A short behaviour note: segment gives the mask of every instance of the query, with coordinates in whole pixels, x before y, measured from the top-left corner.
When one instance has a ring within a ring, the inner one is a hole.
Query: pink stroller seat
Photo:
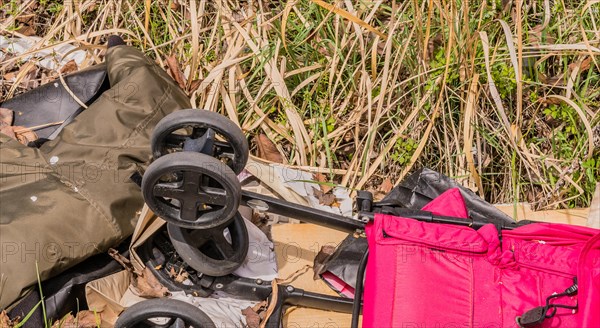
[[[548,303],[578,308],[550,307],[546,313],[550,317],[543,320],[538,327],[600,327],[600,231],[591,228],[559,224],[535,223],[504,231],[500,235],[494,225],[488,224],[477,230],[464,226],[421,222],[411,219],[379,214],[366,228],[370,252],[366,271],[363,316],[363,327],[442,328],[472,327],[477,328],[518,327],[517,318],[536,307],[545,306],[548,297],[561,293],[576,284],[578,288],[577,293],[550,298]],[[438,215],[468,217],[464,201],[458,189],[450,189],[423,208]]]

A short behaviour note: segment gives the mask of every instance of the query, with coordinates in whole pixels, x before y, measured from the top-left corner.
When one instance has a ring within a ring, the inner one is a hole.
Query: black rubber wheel
[[[182,228],[168,223],[168,232],[172,243],[179,256],[192,268],[201,273],[211,276],[217,277],[226,275],[231,273],[241,266],[247,256],[249,245],[249,239],[247,229],[243,219],[238,212],[231,222],[220,227],[209,229],[201,229],[195,230]],[[225,231],[229,231],[230,241],[225,237]]]
[[[166,155],[156,160],[147,168],[142,180],[142,191],[145,202],[153,212],[166,221],[182,227],[195,229],[202,228],[212,228],[228,222],[237,213],[241,196],[241,186],[234,172],[220,161],[207,155],[191,152],[180,152]]]
[[[248,160],[249,152],[248,142],[240,128],[227,118],[215,112],[195,109],[187,109],[174,112],[164,117],[155,127],[151,139],[151,147],[154,160],[167,154],[182,151],[189,151],[200,152],[216,158],[223,162],[237,174],[243,170]]]
[[[206,328],[216,328],[216,326],[209,316],[195,306],[182,301],[170,299],[159,298],[139,302],[122,312],[115,324],[115,328],[135,328],[158,327],[181,327]],[[148,320],[154,318],[168,318],[169,320],[163,324],[157,324]]]

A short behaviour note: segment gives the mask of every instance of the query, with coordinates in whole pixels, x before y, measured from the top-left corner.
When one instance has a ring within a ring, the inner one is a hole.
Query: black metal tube
[[[261,202],[264,207],[264,211],[297,219],[306,222],[346,232],[353,232],[359,229],[364,229],[365,223],[356,219],[343,216],[310,207],[300,205],[276,198],[259,194],[245,190],[243,190],[241,204],[255,209],[257,201]],[[471,227],[477,229],[491,222],[477,221],[470,218],[462,218],[447,216],[436,215],[431,212],[413,209],[383,206],[375,211],[396,216],[415,219],[424,222],[429,222],[451,224]],[[511,230],[519,226],[534,222],[532,221],[524,221],[512,224],[503,224],[498,226],[499,230]],[[365,217],[372,220],[375,216],[375,212],[368,212],[360,211],[358,217]]]
[[[256,201],[262,201],[267,208],[264,211],[301,220],[301,221],[311,223],[330,228],[347,232],[353,232],[359,229],[364,229],[365,223],[354,219],[328,212],[309,207],[296,204],[279,199],[244,190],[243,189],[241,204],[252,208],[256,207]]]
[[[300,289],[295,288],[292,291],[288,290],[284,303],[288,305],[300,306],[325,310],[344,313],[352,313],[353,300],[348,298],[333,296],[310,292]],[[279,285],[279,288],[293,288],[292,286]]]
[[[368,248],[364,254],[359,264],[355,286],[354,301],[353,300],[352,313],[351,328],[358,328],[359,316],[361,312],[362,299],[363,291],[363,285],[366,268],[369,252]]]

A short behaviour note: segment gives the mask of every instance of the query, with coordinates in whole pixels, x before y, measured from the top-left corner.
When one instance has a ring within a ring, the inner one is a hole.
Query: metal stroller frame
[[[266,328],[280,328],[284,309],[288,306],[300,306],[325,309],[352,314],[352,328],[357,327],[362,304],[363,283],[368,255],[368,249],[362,257],[358,271],[354,299],[332,296],[309,292],[290,285],[277,285],[276,291],[277,295],[273,295],[274,289],[271,282],[254,279],[242,278],[229,274],[221,276],[212,276],[205,274],[199,274],[195,290],[195,295],[206,296],[215,291],[222,291],[239,298],[258,301],[275,297],[276,301],[275,311],[268,317]],[[391,203],[373,202],[372,193],[365,191],[359,191],[355,200],[355,217],[347,217],[248,191],[242,189],[237,206],[247,206],[255,210],[281,215],[302,221],[350,233],[358,233],[363,235],[366,224],[372,220],[377,212],[427,222],[467,226],[477,229],[489,223],[479,220],[436,215],[427,211],[408,209]],[[218,158],[211,149],[215,149],[209,129],[203,136],[190,142],[184,142],[181,146],[183,152],[195,152]],[[191,289],[173,283],[165,273],[152,269],[162,283],[171,289]],[[510,223],[495,223],[500,234],[503,229],[511,230],[533,221],[522,221]],[[142,315],[148,315],[147,311],[143,312],[134,306],[125,312],[123,316],[131,322],[140,322],[130,319],[135,317],[136,310]],[[147,266],[152,268],[156,266],[151,259],[150,252],[146,251],[144,255],[149,262]],[[152,197],[147,186],[141,183],[145,198]],[[181,223],[181,218],[167,218],[169,224]],[[221,146],[232,152],[236,151],[236,146],[223,145],[221,141]],[[129,324],[118,320],[116,327],[125,327]],[[247,151],[247,145],[237,148]],[[175,312],[171,318],[178,317]],[[209,134],[207,142],[205,134]],[[218,132],[226,131],[228,127]],[[201,118],[193,122],[200,122]],[[149,167],[147,174],[153,167]]]

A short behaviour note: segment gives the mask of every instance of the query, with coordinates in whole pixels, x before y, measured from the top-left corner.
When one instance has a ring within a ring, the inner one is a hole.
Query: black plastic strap
[[[568,288],[562,293],[554,294],[547,297],[545,306],[536,307],[524,313],[523,315],[516,318],[517,324],[522,328],[532,328],[537,327],[543,323],[545,319],[552,318],[556,313],[558,308],[562,308],[575,310],[579,307],[577,305],[573,306],[560,304],[551,304],[550,300],[566,296],[572,296],[576,294],[578,290],[577,278],[574,276],[574,284]]]

